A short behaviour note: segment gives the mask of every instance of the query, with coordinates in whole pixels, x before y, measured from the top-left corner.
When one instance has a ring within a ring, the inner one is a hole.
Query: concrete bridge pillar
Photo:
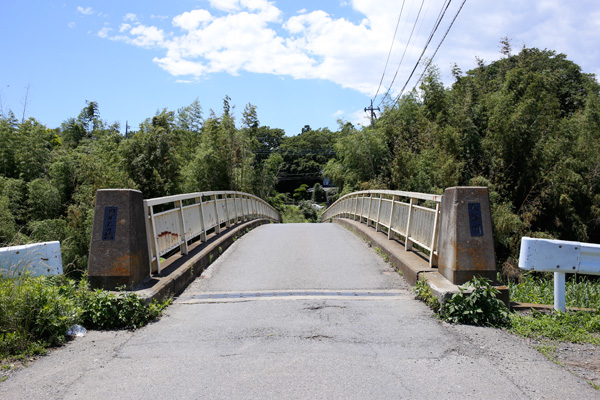
[[[487,187],[452,187],[446,189],[441,203],[441,215],[438,252],[439,256],[438,271],[454,284],[461,285],[476,276],[480,276],[496,282],[496,269],[491,216],[488,189]]]
[[[149,276],[150,266],[147,243],[143,196],[140,191],[127,189],[106,189],[97,191],[96,198],[88,264],[88,279],[92,288],[101,288],[112,290],[124,285],[127,290],[131,290]]]

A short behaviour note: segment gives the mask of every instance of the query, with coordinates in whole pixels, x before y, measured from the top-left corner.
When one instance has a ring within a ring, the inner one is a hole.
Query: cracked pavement
[[[0,398],[93,398],[198,399],[362,399],[369,398],[443,399],[487,398],[491,399],[600,398],[600,392],[535,351],[526,341],[500,330],[447,324],[434,319],[430,310],[414,297],[408,285],[369,246],[337,224],[273,224],[259,227],[237,241],[198,278],[169,308],[161,320],[135,332],[91,332],[12,375],[0,385]]]

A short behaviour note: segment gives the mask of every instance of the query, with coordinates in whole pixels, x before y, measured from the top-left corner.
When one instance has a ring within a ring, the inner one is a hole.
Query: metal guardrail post
[[[200,196],[195,198],[196,201],[199,206],[199,210],[201,226],[201,232],[200,239],[202,242],[206,242],[207,238],[206,231],[206,226],[205,222],[204,209],[203,205],[202,196]]]
[[[229,228],[230,226],[231,215],[229,211],[229,205],[228,207],[229,199],[229,194],[225,194],[224,197],[225,206],[226,220],[226,227]]]
[[[411,197],[410,199],[409,206],[407,222],[406,230],[405,245],[405,250],[408,251],[412,250],[413,245],[410,238],[412,221],[412,213],[413,207],[417,200]]]
[[[160,258],[158,250],[159,249],[157,236],[156,231],[156,226],[154,213],[152,205],[150,208],[151,233],[153,240],[153,246],[154,246],[153,250],[154,260],[152,260],[152,273],[160,273],[161,271]]]
[[[392,226],[394,213],[397,197],[396,195],[392,195],[392,203],[390,213],[389,222],[388,227],[389,225],[388,234],[388,240],[389,240],[393,239],[393,235]]]
[[[180,250],[181,254],[188,254],[188,248],[186,236],[186,228],[184,215],[183,202],[181,201],[174,201],[175,205],[178,209],[178,214],[180,226],[180,236],[183,242],[180,246]]]
[[[383,194],[379,194],[379,203],[377,213],[376,223],[375,228],[378,233],[380,230],[380,217],[381,207],[383,199]]]
[[[214,206],[216,218],[217,221],[216,222],[215,231],[218,235],[221,231],[221,229],[220,225],[221,225],[219,212],[218,211],[218,198],[217,200],[218,195],[216,194],[210,197],[213,199],[214,199]]]
[[[438,240],[439,230],[440,208],[440,204],[436,202],[434,225],[433,232],[431,240],[431,244],[430,259],[429,261],[430,267],[438,267]]]

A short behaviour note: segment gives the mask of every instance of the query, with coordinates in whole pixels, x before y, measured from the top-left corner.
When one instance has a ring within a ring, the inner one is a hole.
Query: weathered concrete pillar
[[[496,282],[495,257],[488,189],[484,187],[453,187],[445,189],[441,205],[441,218],[439,236],[439,258],[438,271],[454,284],[461,285],[476,276],[480,276]]]
[[[122,189],[105,189],[97,191],[88,265],[88,279],[92,287],[113,290],[118,287],[125,285],[128,290],[132,289],[149,275],[149,260],[142,192],[136,190]]]

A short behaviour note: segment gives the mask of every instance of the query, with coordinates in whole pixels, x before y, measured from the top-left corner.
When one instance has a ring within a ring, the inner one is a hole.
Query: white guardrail
[[[58,275],[63,273],[61,249],[59,240],[58,241],[47,242],[30,244],[0,248],[0,276],[9,277],[17,277],[29,272],[31,276],[41,276]]]
[[[188,254],[188,241],[200,237],[200,241],[206,241],[207,232],[214,228],[215,233],[220,233],[223,223],[226,227],[239,222],[259,218],[266,218],[277,222],[281,221],[279,213],[265,201],[251,194],[232,191],[215,191],[191,193],[144,200],[144,208],[146,215],[146,225],[148,249],[152,267],[152,272],[161,272],[160,257],[178,248],[181,254]],[[155,212],[155,206],[160,210]]]
[[[519,261],[519,268],[524,270],[535,271],[554,272],[554,309],[564,311],[566,310],[566,300],[565,289],[566,273],[572,273],[594,275],[600,275],[600,244],[594,244],[557,240],[541,239],[522,237]]]
[[[393,238],[395,233],[404,238],[405,250],[412,250],[413,243],[430,252],[429,262],[431,266],[437,266],[438,254],[438,232],[439,228],[441,195],[436,195],[412,192],[381,190],[363,191],[351,193],[340,198],[327,209],[322,215],[322,222],[334,217],[358,220],[369,225],[373,224],[378,232],[384,226],[387,230],[389,240]]]

